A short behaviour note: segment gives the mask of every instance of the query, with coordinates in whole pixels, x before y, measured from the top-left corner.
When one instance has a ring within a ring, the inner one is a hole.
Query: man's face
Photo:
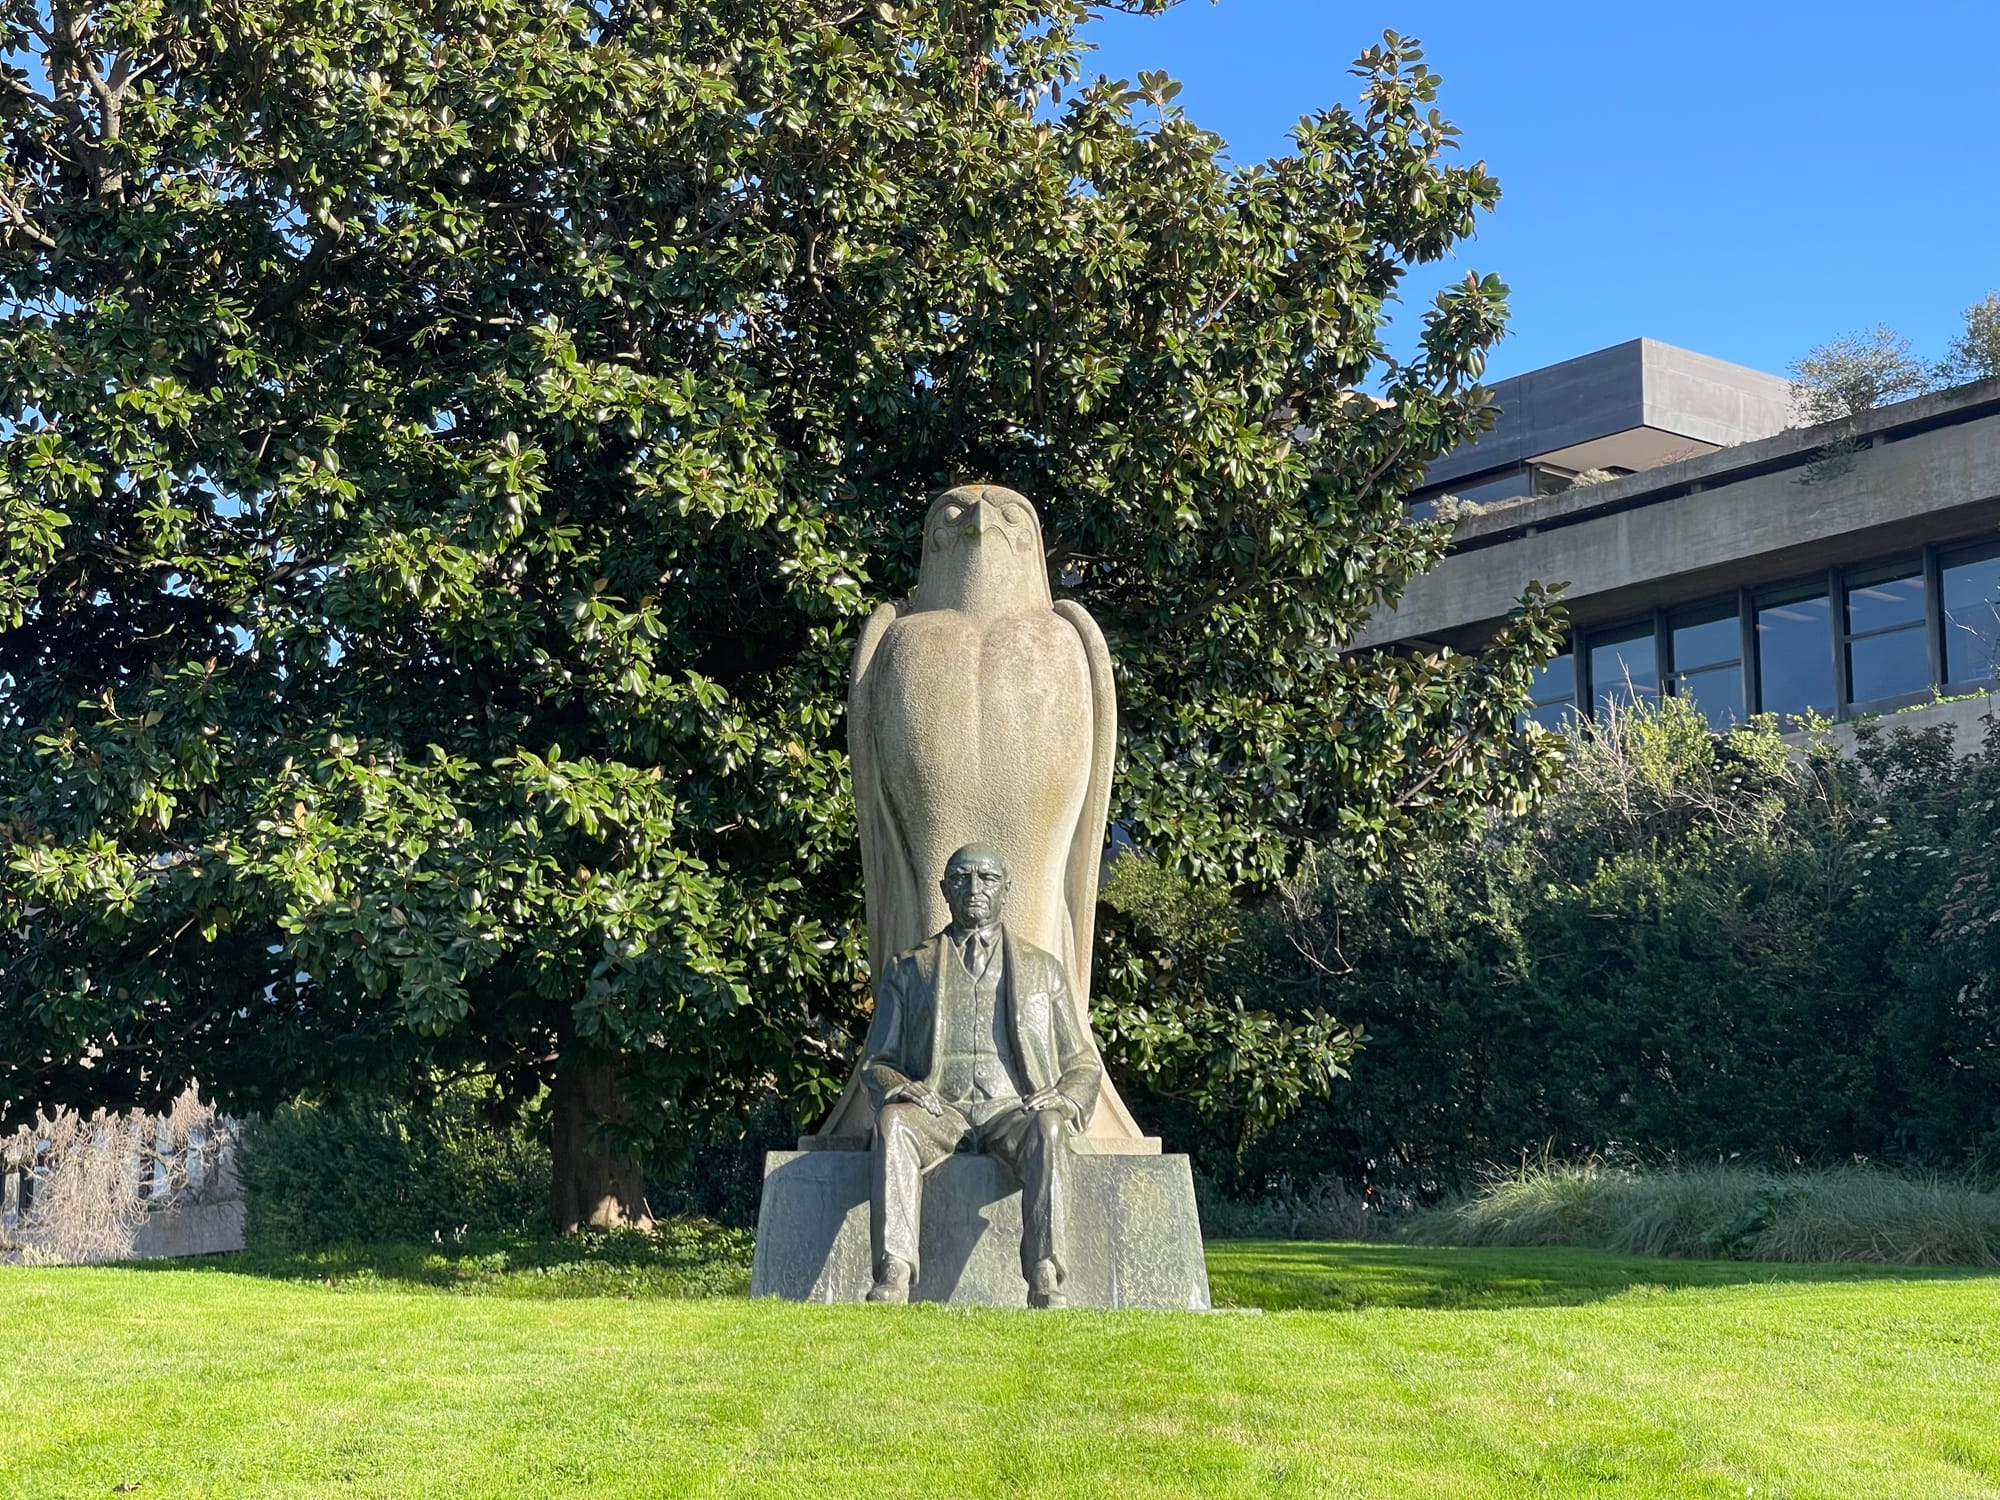
[[[990,853],[953,856],[940,883],[956,927],[983,927],[999,919],[1009,885],[1008,875],[998,857]]]

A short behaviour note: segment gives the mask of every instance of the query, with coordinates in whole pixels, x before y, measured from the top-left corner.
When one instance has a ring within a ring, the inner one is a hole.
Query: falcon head
[[[955,488],[934,500],[925,523],[925,542],[914,605],[920,609],[950,609],[985,614],[1050,608],[1050,595],[1040,523],[1033,507],[1024,496],[1000,486],[978,485]]]
[[[1004,544],[1008,551],[1040,558],[1043,549],[1038,518],[1031,504],[1017,492],[996,486],[965,486],[946,492],[933,503],[926,521],[926,552],[942,552],[963,547],[982,547]]]

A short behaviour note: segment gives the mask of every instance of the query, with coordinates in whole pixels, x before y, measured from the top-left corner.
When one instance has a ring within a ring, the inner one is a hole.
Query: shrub
[[[1252,1143],[1275,1123],[1328,1094],[1365,1038],[1319,1007],[1288,971],[1298,957],[1282,940],[1280,905],[1242,908],[1227,889],[1198,884],[1177,868],[1131,853],[1113,862],[1100,887],[1100,900],[1128,931],[1128,962],[1108,968],[1092,1004],[1092,1024],[1113,1065],[1119,1087],[1144,1103],[1144,1115],[1196,1157],[1226,1192],[1238,1183],[1239,1167]]]
[[[433,1242],[469,1231],[524,1233],[546,1224],[550,1178],[550,1153],[530,1121],[506,1128],[486,1117],[487,1092],[480,1084],[454,1083],[423,1104],[365,1095],[336,1101],[296,1100],[246,1128],[240,1166],[246,1197],[245,1242],[254,1250],[307,1251],[345,1244]]]
[[[1913,354],[1909,340],[1880,325],[1871,333],[1847,334],[1816,346],[1792,365],[1792,401],[1801,420],[1812,426],[1845,419],[1885,404],[1921,393],[1929,387],[1932,375]]]
[[[1940,383],[1950,385],[2000,377],[2000,291],[1993,291],[1964,311],[1962,331],[1950,341],[1946,358],[1939,367],[1937,377]]]
[[[1380,1238],[1388,1220],[1380,1204],[1352,1191],[1336,1179],[1325,1178],[1301,1185],[1284,1183],[1253,1201],[1199,1192],[1201,1225],[1205,1237],[1221,1239],[1268,1239],[1363,1240]]]
[[[692,1146],[681,1169],[660,1178],[647,1178],[647,1197],[657,1216],[709,1221],[728,1228],[754,1228],[761,1200],[766,1152],[791,1149],[802,1131],[774,1090],[759,1096],[742,1123],[742,1134],[734,1139],[710,1139]]]
[[[1562,787],[1531,817],[1496,821],[1466,843],[1419,852],[1379,879],[1361,879],[1331,860],[1303,869],[1276,925],[1241,963],[1255,966],[1264,1004],[1334,1014],[1366,1035],[1350,1078],[1241,1145],[1179,1128],[1169,1101],[1143,1100],[1143,1115],[1191,1146],[1211,1190],[1250,1201],[1329,1175],[1378,1201],[1434,1200],[1472,1185],[1486,1165],[1538,1151],[1572,1161],[1622,1145],[1642,1155],[1787,1164],[1867,1160],[1908,1172],[1954,1172],[2000,1155],[2000,732],[1962,761],[1944,732],[1861,727],[1855,750],[1790,745],[1769,720],[1717,736],[1679,699],[1577,732]]]

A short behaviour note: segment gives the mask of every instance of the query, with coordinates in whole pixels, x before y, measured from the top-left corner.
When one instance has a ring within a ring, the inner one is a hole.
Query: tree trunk
[[[654,1227],[638,1162],[630,1157],[603,1154],[593,1149],[592,1132],[600,1121],[616,1121],[626,1111],[618,1085],[619,1068],[608,1065],[558,1072],[553,1092],[554,1113],[551,1196],[551,1216],[556,1232],[566,1234],[585,1229],[637,1228],[648,1231]]]

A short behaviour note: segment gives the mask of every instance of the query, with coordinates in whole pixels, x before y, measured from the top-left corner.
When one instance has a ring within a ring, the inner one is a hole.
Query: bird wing
[[[914,887],[910,863],[881,784],[867,678],[879,645],[900,612],[895,604],[884,604],[875,610],[864,627],[854,656],[847,707],[850,764],[863,867],[871,974],[878,978],[899,950],[894,941],[896,909],[913,897]]]
[[[1089,780],[1078,824],[1072,839],[1065,873],[1064,894],[1072,931],[1069,979],[1080,1010],[1086,1006],[1090,988],[1099,869],[1107,832],[1107,818],[1116,752],[1116,691],[1110,655],[1101,632],[1088,612],[1073,600],[1056,601],[1054,611],[1075,629],[1081,640],[1088,668],[1092,705],[1092,738]]]
[[[1077,631],[1084,649],[1091,684],[1092,716],[1091,773],[1065,871],[1064,895],[1071,932],[1071,953],[1067,956],[1073,1001],[1083,1032],[1096,1052],[1089,1011],[1098,876],[1106,835],[1111,782],[1116,758],[1116,692],[1109,650],[1095,622],[1080,604],[1066,600],[1054,603],[1054,611]],[[1087,1148],[1114,1142],[1141,1141],[1157,1152],[1158,1137],[1146,1137],[1109,1076],[1103,1076],[1084,1142]]]
[[[908,860],[882,790],[866,678],[880,643],[900,612],[895,604],[882,604],[871,614],[861,633],[853,661],[847,707],[849,754],[863,869],[871,980],[877,982],[896,952],[888,937],[896,902],[913,898],[898,894],[913,889]],[[872,1111],[856,1069],[821,1129],[821,1136],[864,1134],[872,1127]]]

